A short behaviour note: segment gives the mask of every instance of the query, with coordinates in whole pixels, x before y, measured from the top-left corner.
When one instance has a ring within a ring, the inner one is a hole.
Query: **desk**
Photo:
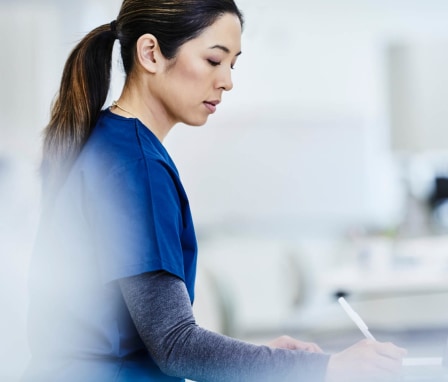
[[[356,311],[366,320],[369,327],[378,330],[409,330],[444,329],[448,327],[448,311],[445,306],[448,299],[448,241],[444,239],[407,240],[399,243],[374,240],[362,248],[368,248],[371,252],[370,261],[361,260],[355,256],[341,256],[345,261],[339,265],[329,268],[326,272],[319,274],[320,294],[335,303],[338,296],[343,295],[352,303]],[[352,248],[343,247],[347,254]]]

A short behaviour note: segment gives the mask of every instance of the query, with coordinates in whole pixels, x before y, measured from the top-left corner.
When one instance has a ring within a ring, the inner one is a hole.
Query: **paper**
[[[403,366],[441,366],[442,364],[442,357],[416,357],[414,358],[408,357],[403,359]]]

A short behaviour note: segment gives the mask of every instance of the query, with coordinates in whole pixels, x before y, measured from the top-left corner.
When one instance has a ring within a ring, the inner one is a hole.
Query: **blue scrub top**
[[[165,270],[183,279],[193,303],[197,253],[197,244],[188,200],[175,165],[164,147],[154,134],[137,119],[120,117],[105,109],[63,186],[43,216],[31,268],[30,293],[30,345],[33,357],[29,375],[34,373],[46,381],[59,380],[96,381],[177,381],[181,379],[164,376],[148,355],[129,314],[117,283],[118,279],[152,271]]]

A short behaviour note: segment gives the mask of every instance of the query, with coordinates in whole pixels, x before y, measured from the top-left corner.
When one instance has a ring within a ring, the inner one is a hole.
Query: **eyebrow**
[[[212,46],[208,49],[219,49],[223,51],[228,54],[230,54],[230,49],[225,46],[217,44],[217,45]],[[237,56],[241,55],[242,51],[238,52],[235,56]]]

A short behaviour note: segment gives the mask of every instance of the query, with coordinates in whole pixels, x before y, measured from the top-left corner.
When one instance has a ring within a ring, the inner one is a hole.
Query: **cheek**
[[[202,89],[207,83],[206,69],[204,63],[201,62],[187,61],[178,66],[178,71],[176,77],[178,84],[182,86],[178,89],[183,93],[189,93],[185,95],[191,97],[196,93]],[[191,93],[194,89],[195,93]]]

